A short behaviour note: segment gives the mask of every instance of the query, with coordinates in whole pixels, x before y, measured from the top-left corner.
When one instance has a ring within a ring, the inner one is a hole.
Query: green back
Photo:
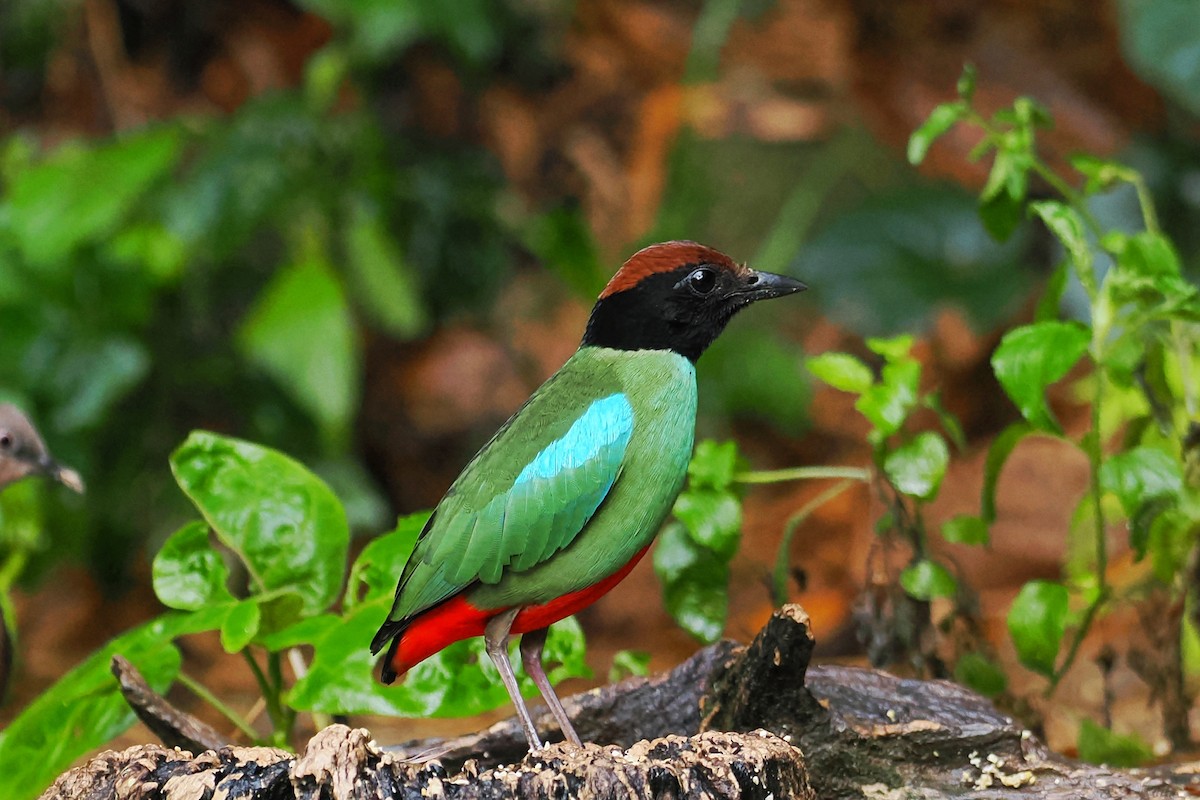
[[[402,621],[466,589],[472,602],[484,608],[539,603],[587,586],[616,571],[652,538],[681,486],[692,444],[695,413],[695,373],[687,359],[660,351],[624,352],[587,347],[579,350],[494,436],[465,468],[436,509],[404,570],[389,621]]]

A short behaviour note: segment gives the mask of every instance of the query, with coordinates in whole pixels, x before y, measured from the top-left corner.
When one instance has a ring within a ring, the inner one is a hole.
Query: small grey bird
[[[46,476],[79,493],[84,492],[84,485],[77,471],[59,464],[52,458],[40,436],[27,417],[16,407],[10,404],[0,404],[0,490],[10,484],[32,475]],[[7,617],[11,611],[11,602],[6,598],[0,605],[0,705],[6,699],[9,680],[12,672],[14,644],[12,629],[14,622]],[[7,586],[0,591],[7,593]]]
[[[39,434],[25,415],[14,405],[3,403],[0,407],[0,489],[7,485],[32,475],[42,475],[50,478],[77,492],[83,493],[84,486],[79,474],[74,470],[59,464],[52,458]]]

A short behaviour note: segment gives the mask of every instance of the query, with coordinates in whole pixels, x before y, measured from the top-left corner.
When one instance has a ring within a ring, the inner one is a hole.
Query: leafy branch
[[[996,484],[1004,462],[1022,437],[1044,434],[1071,442],[1087,456],[1090,481],[1076,516],[1089,522],[1093,556],[1087,571],[1076,569],[1067,582],[1033,581],[1022,588],[1008,614],[1009,629],[1023,664],[1047,676],[1049,696],[1072,668],[1095,621],[1110,603],[1136,598],[1146,587],[1139,584],[1120,597],[1109,580],[1107,497],[1116,497],[1127,524],[1131,548],[1139,561],[1149,555],[1154,565],[1151,582],[1181,600],[1189,584],[1184,570],[1200,536],[1199,482],[1184,479],[1196,444],[1189,443],[1197,412],[1195,370],[1200,350],[1200,290],[1184,278],[1175,248],[1162,229],[1144,176],[1124,164],[1087,155],[1074,156],[1069,163],[1077,175],[1069,178],[1051,167],[1036,151],[1036,130],[1050,124],[1050,117],[1035,101],[1024,97],[987,118],[973,106],[975,72],[968,66],[958,83],[958,99],[938,106],[909,139],[908,160],[919,165],[936,139],[958,124],[974,127],[982,136],[970,158],[992,154],[992,165],[980,197],[979,216],[995,238],[1006,239],[1028,214],[1040,220],[1062,247],[1064,258],[1049,281],[1035,321],[1007,332],[991,359],[996,378],[1026,420],[998,437],[989,452],[982,505],[985,522],[994,520]],[[1075,439],[1066,435],[1046,404],[1046,389],[1077,371],[1086,356],[1090,373],[1078,382],[1090,405],[1088,429]],[[1093,196],[1125,187],[1134,191],[1143,229],[1133,234],[1104,227],[1090,209]],[[1073,278],[1087,297],[1087,316],[1076,322],[1056,319],[1064,289]],[[1041,180],[1058,198],[1033,200],[1030,180]],[[1060,659],[1067,628],[1073,629]]]

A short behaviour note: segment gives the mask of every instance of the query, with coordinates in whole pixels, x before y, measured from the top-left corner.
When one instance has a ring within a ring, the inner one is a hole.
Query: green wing
[[[571,543],[603,501],[618,478],[633,428],[633,410],[628,398],[618,390],[594,400],[570,387],[548,384],[519,411],[475,457],[443,499],[417,543],[401,577],[388,623],[397,624],[478,582],[494,585],[505,575],[534,567]]]

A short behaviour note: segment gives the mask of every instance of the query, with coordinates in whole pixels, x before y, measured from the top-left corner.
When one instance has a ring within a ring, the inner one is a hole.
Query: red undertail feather
[[[482,636],[487,621],[508,608],[480,609],[472,606],[461,593],[452,597],[413,618],[391,643],[385,658],[383,679],[387,684],[425,659],[457,641],[475,636]],[[589,606],[624,579],[650,548],[648,544],[617,572],[593,585],[538,606],[526,606],[516,617],[510,633],[515,635],[542,629]]]
[[[690,241],[673,241],[649,246],[633,254],[615,274],[600,295],[601,299],[610,295],[633,287],[646,277],[655,273],[674,270],[685,264],[708,264],[720,267],[739,273],[747,268],[743,265],[739,265],[726,255],[712,248]]]

